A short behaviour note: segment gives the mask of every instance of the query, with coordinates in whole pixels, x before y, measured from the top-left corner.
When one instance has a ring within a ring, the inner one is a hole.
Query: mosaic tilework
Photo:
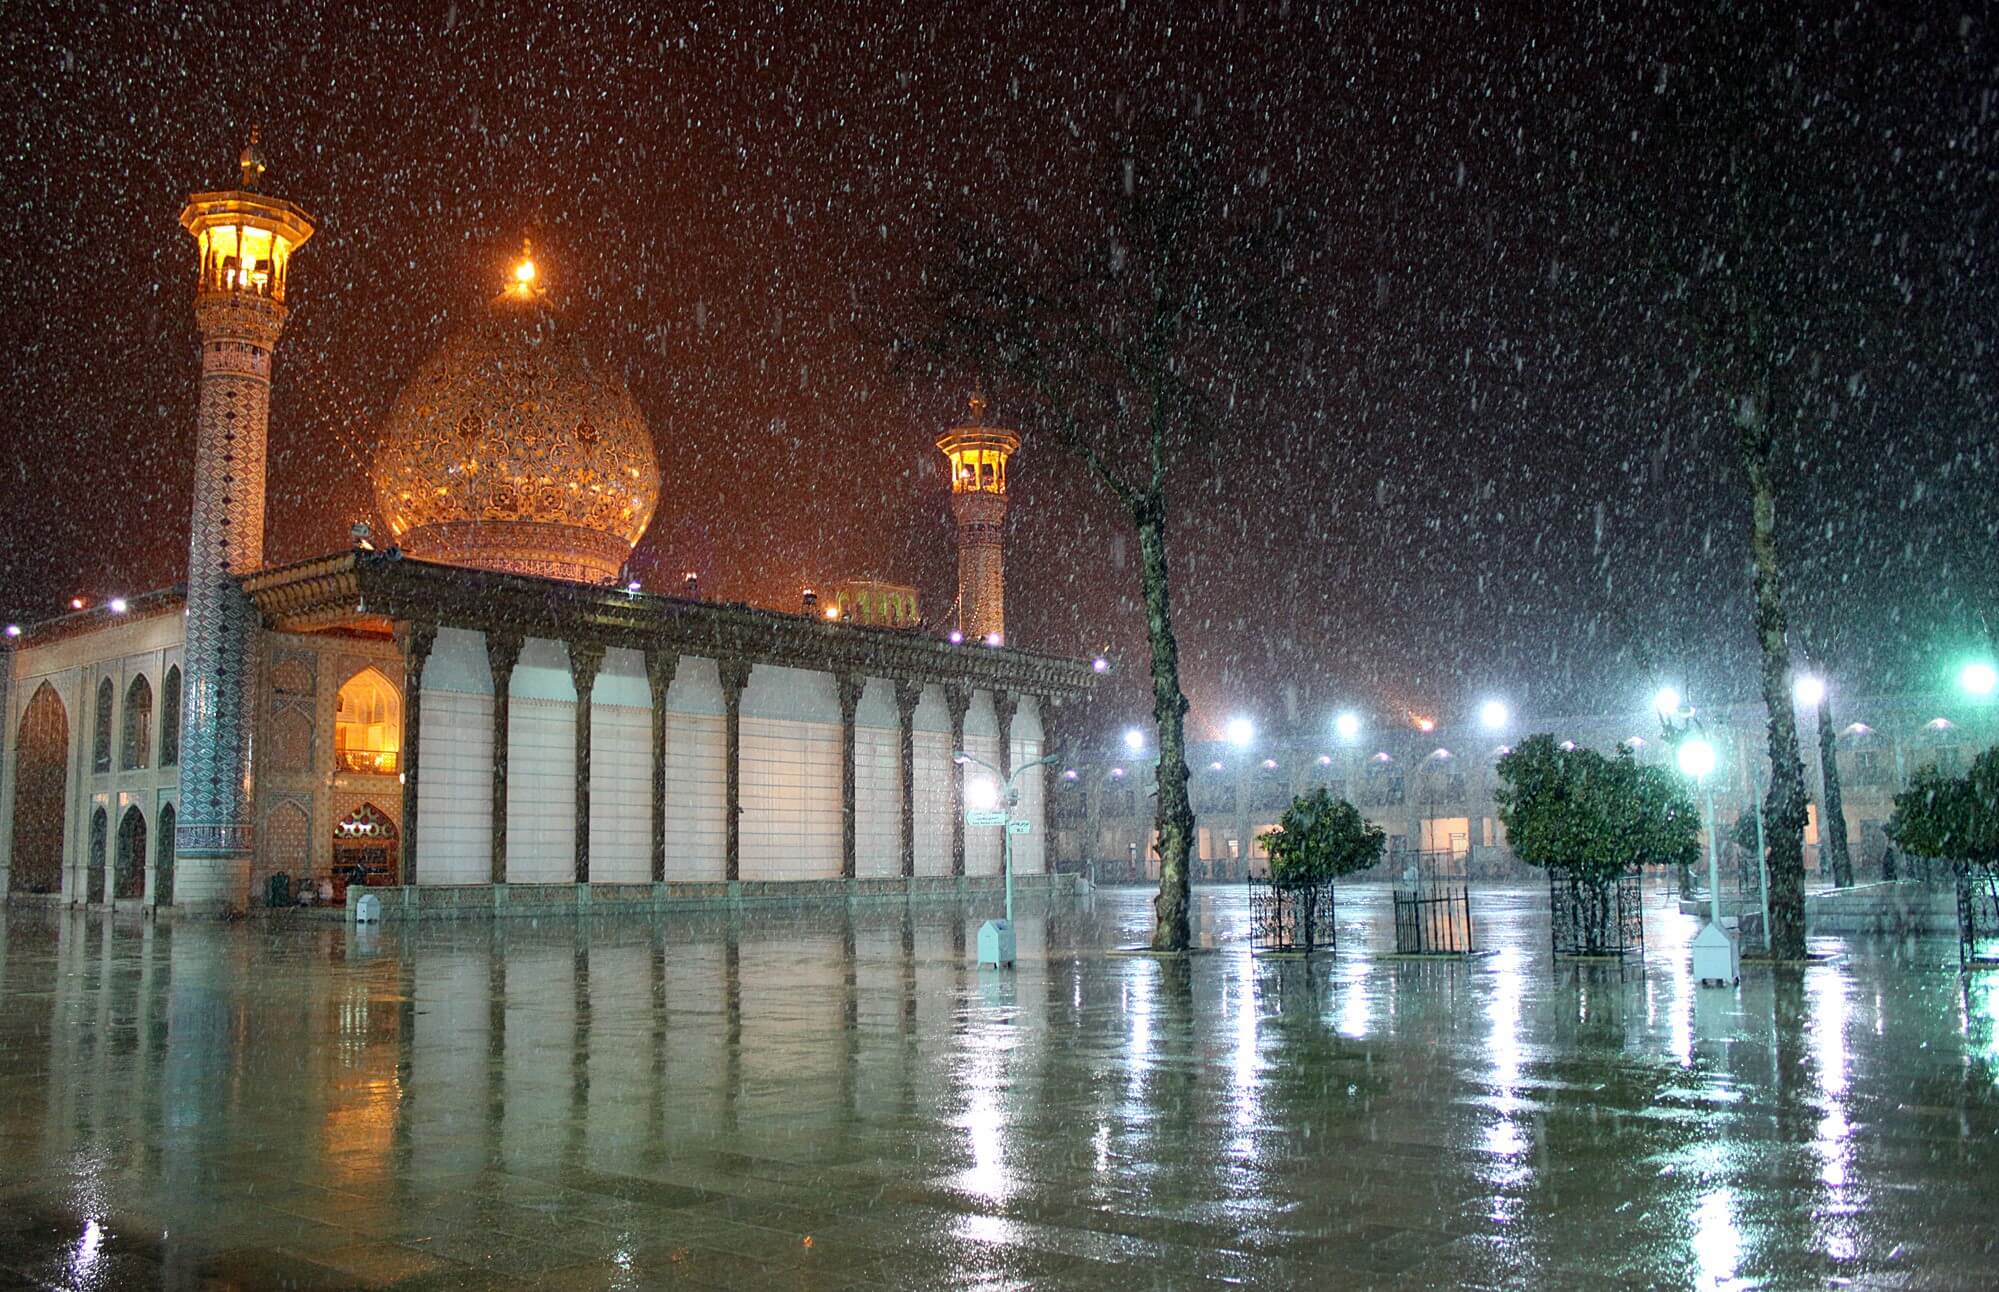
[[[257,614],[234,580],[262,562],[269,385],[271,354],[286,315],[283,307],[267,299],[214,293],[196,300],[202,363],[189,555],[180,813],[174,846],[181,861],[178,901],[241,903],[255,845],[250,741],[254,724]]]

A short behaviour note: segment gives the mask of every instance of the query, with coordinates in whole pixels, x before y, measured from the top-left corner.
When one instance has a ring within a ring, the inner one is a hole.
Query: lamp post
[[[992,806],[981,808],[968,805],[965,819],[968,826],[1000,826],[1002,830],[1005,915],[1002,921],[987,920],[981,927],[978,936],[978,964],[1012,968],[1016,957],[1016,937],[1013,926],[1013,898],[1011,839],[1015,833],[1030,833],[1031,822],[1013,820],[1011,810],[1018,802],[1016,783],[1022,774],[1033,768],[1055,764],[1060,758],[1059,752],[1028,762],[1004,777],[990,764],[959,749],[953,756],[958,763],[976,766],[992,774],[998,787]]]
[[[1702,793],[1704,828],[1709,874],[1709,919],[1692,942],[1692,973],[1700,985],[1734,986],[1740,979],[1739,947],[1733,934],[1723,926],[1719,892],[1719,870],[1712,793],[1708,778],[1716,767],[1716,750],[1702,735],[1693,734],[1681,741],[1676,752],[1680,771],[1696,781]]]

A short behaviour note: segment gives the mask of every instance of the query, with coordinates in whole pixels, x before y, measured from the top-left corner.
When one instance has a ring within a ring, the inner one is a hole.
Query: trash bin
[[[381,920],[381,898],[375,893],[363,893],[355,904],[355,919],[357,923],[375,923]]]
[[[284,872],[270,874],[267,883],[266,904],[271,907],[284,907],[292,905],[291,877]]]

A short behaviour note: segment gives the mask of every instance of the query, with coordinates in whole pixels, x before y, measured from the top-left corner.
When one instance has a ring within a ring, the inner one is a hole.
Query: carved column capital
[[[400,621],[395,628],[395,640],[404,657],[406,677],[419,678],[435,645],[438,627],[435,623],[416,621]]]
[[[490,632],[485,635],[485,644],[489,664],[496,687],[496,693],[503,678],[509,678],[519,659],[525,640],[519,633]]]
[[[661,707],[677,672],[679,657],[678,652],[658,647],[647,647],[643,653],[649,686],[656,708]]]
[[[835,675],[837,697],[843,721],[850,725],[854,722],[859,703],[864,693],[867,680],[865,675],[853,672],[842,672]]]
[[[900,722],[907,729],[916,710],[920,705],[925,686],[920,682],[902,680],[896,682],[894,690],[894,699]]]
[[[718,677],[726,700],[733,704],[739,702],[741,694],[746,688],[754,666],[750,661],[737,658],[726,658],[718,661]]]
[[[594,682],[601,669],[607,648],[600,642],[581,641],[570,643],[568,648],[570,673],[580,703],[594,690]]]

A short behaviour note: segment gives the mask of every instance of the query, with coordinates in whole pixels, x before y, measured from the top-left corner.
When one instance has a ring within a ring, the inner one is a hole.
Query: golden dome
[[[385,440],[372,473],[378,503],[395,541],[413,557],[454,564],[592,582],[614,580],[653,515],[660,477],[653,440],[621,376],[594,356],[524,277],[449,335],[402,390],[387,416]]]

